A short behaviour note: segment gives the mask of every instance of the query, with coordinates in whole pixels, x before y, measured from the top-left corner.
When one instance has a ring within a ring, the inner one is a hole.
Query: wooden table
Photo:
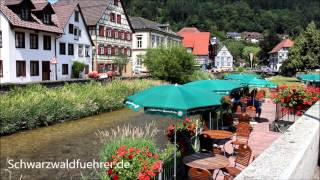
[[[230,162],[229,161],[227,158],[221,155],[214,155],[214,156],[210,153],[194,153],[194,154],[187,156],[183,158],[183,163],[189,167],[206,169],[210,171],[214,171],[215,169],[219,169],[224,168],[228,166]]]
[[[208,131],[204,131],[200,134],[204,134],[207,135],[212,139],[220,140],[229,139],[233,137],[233,133],[228,131],[222,130],[206,130]]]

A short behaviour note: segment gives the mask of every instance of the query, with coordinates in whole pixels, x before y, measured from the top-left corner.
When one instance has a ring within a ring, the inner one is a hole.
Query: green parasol
[[[221,105],[220,99],[221,101],[222,96],[216,93],[201,89],[188,86],[176,85],[161,85],[140,92],[134,95],[128,97],[125,101],[126,106],[130,108],[135,111],[138,111],[143,108],[145,113],[150,114],[156,114],[178,118],[183,118],[190,114],[194,114],[200,111],[211,110],[216,106]]]
[[[320,82],[320,73],[312,73],[310,74],[303,74],[298,76],[298,79],[302,80],[301,81],[316,82]]]
[[[257,78],[261,78],[262,77],[256,74],[242,73],[238,74],[231,74],[224,76],[224,79],[233,80],[245,80]]]
[[[223,94],[225,95],[230,93],[231,91],[242,88],[243,87],[240,82],[236,81],[226,80],[198,80],[200,81],[195,81],[185,84],[185,86],[195,87],[200,89],[204,89],[215,92],[219,94]]]
[[[262,79],[252,78],[254,79],[240,80],[242,84],[245,84],[249,86],[250,87],[256,87],[265,88],[263,87],[272,88],[277,88],[277,85],[267,80],[263,79]]]

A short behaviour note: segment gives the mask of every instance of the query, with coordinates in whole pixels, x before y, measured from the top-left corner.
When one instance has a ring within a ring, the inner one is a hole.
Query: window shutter
[[[112,29],[111,32],[111,37],[113,37],[114,39],[115,35],[115,29]]]
[[[99,36],[103,36],[104,30],[104,26],[99,26]]]
[[[115,53],[115,47],[112,47],[111,50],[111,54],[114,55]]]
[[[98,53],[100,56],[101,52],[100,45],[98,45],[97,49],[98,47]]]
[[[109,54],[107,52],[108,48],[107,50],[108,46],[106,44],[104,47],[104,55],[105,55]]]
[[[124,55],[127,56],[127,48],[124,48]]]
[[[104,27],[104,36],[107,37],[107,27]]]

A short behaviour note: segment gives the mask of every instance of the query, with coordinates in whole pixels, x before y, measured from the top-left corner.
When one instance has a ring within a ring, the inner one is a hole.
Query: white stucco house
[[[156,22],[144,18],[138,17],[130,17],[130,20],[135,33],[133,34],[132,43],[132,70],[134,73],[143,72],[148,72],[147,68],[143,64],[141,56],[145,54],[148,48],[155,48],[161,46],[166,47],[171,44],[181,44],[182,38],[175,33],[169,29],[169,24],[160,24]]]
[[[215,67],[219,69],[228,70],[233,70],[233,57],[229,51],[228,50],[226,46],[224,45],[223,47],[219,49],[216,57],[215,58]]]
[[[289,48],[291,48],[294,44],[294,42],[292,40],[288,39],[284,39],[273,48],[269,53],[270,57],[269,58],[269,67],[274,70],[279,71],[280,68],[283,62],[287,59],[288,59]]]
[[[70,79],[72,73],[71,69],[74,61],[77,60],[86,64],[86,73],[92,69],[92,42],[86,28],[86,24],[83,18],[81,10],[79,5],[73,1],[62,0],[53,6],[45,0],[21,0],[17,1],[1,0],[0,6],[0,83],[20,83],[55,80],[63,80]]]
[[[57,70],[58,80],[64,80],[72,78],[72,66],[75,61],[77,61],[85,64],[85,69],[82,75],[88,74],[92,69],[92,49],[93,43],[91,39],[90,35],[86,28],[86,23],[79,5],[76,1],[61,0],[56,3],[53,6],[58,18],[60,28],[63,29],[63,34],[57,38],[56,49],[57,50],[56,55],[58,61]]]
[[[55,17],[55,13],[51,5],[47,2],[44,4],[34,3],[30,0],[13,1],[1,0],[0,3],[0,37],[1,41],[0,52],[0,83],[18,82],[21,83],[34,81],[51,80],[55,78],[54,69],[54,65],[50,63],[51,59],[55,57],[55,39],[63,32],[58,26],[58,22]]]

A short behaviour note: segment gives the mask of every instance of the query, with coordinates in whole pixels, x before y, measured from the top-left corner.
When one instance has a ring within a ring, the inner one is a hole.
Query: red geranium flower
[[[153,171],[159,171],[160,170],[162,161],[157,161],[153,163],[152,168]]]
[[[114,172],[113,171],[110,167],[107,171],[107,174],[110,175]]]
[[[154,155],[149,151],[147,153],[146,151],[146,155],[149,157],[152,157]]]
[[[114,180],[119,180],[119,176],[117,175],[115,175],[111,178]]]
[[[148,175],[141,173],[139,173],[138,176],[138,180],[150,180],[150,177]]]
[[[131,154],[128,156],[128,159],[133,159],[134,156]]]

